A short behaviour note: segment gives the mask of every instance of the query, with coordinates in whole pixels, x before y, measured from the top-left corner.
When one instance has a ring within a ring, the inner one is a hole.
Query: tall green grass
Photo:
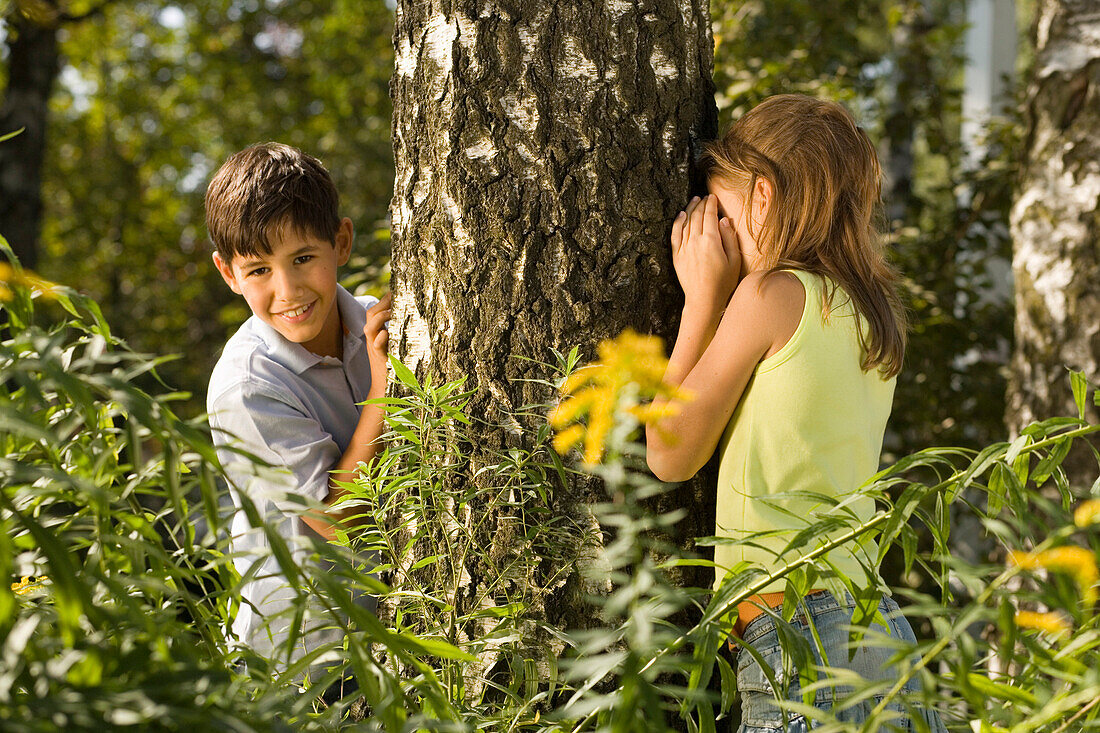
[[[545,404],[527,407],[518,422],[532,426],[524,447],[505,450],[470,473],[465,449],[468,395],[462,383],[420,383],[399,362],[393,364],[400,387],[387,403],[387,449],[347,488],[365,524],[342,535],[343,547],[317,541],[310,550],[336,570],[322,575],[298,566],[285,543],[244,500],[252,529],[268,533],[274,555],[299,594],[292,621],[299,627],[307,605],[347,631],[344,642],[287,667],[284,649],[266,659],[239,644],[230,631],[243,583],[229,548],[225,482],[203,421],[182,420],[172,409],[179,396],[156,380],[157,359],[134,353],[114,337],[94,303],[69,289],[38,280],[15,265],[3,271],[0,308],[0,575],[10,580],[0,584],[0,729],[18,731],[87,730],[278,730],[643,731],[728,729],[737,716],[735,671],[724,645],[735,605],[778,576],[788,580],[788,598],[778,620],[787,670],[768,670],[774,679],[798,674],[805,688],[843,683],[872,704],[870,722],[858,727],[799,703],[782,703],[791,715],[809,715],[825,731],[889,731],[890,704],[936,706],[954,731],[1062,733],[1100,728],[1100,639],[1096,616],[1098,531],[1100,483],[1070,487],[1059,467],[1074,443],[1088,450],[1098,429],[1082,417],[1092,389],[1081,375],[1070,376],[1080,415],[1037,422],[1016,438],[977,451],[929,448],[883,470],[862,489],[876,499],[877,513],[865,521],[828,498],[789,543],[791,561],[775,571],[747,565],[732,569],[720,590],[678,587],[668,577],[677,564],[707,565],[704,546],[728,540],[703,537],[695,554],[665,540],[682,513],[654,515],[652,498],[667,489],[648,474],[637,438],[644,399],[628,379],[616,394],[611,426],[601,426],[602,461],[590,465],[553,451]],[[874,621],[879,589],[863,589],[831,571],[827,556],[834,545],[874,537],[879,548],[869,567],[897,552],[907,572],[935,579],[936,595],[895,588],[909,614],[930,624],[935,636],[897,654],[903,677],[920,677],[925,691],[912,700],[901,697],[901,681],[859,681],[813,664],[813,649],[790,625],[802,591],[823,585],[861,600],[852,638]],[[961,509],[976,513],[998,550],[976,565],[951,556],[950,508],[974,493],[986,500]],[[585,629],[557,628],[546,619],[553,594],[568,577],[588,591],[592,615]],[[603,486],[607,499],[578,513],[563,504],[564,488],[583,475]],[[361,698],[328,708],[318,699],[329,683],[347,673],[358,679]],[[546,382],[557,387],[579,368],[576,350],[546,367]],[[493,552],[495,574],[470,576],[471,558]],[[352,602],[355,588],[379,596],[377,616]],[[322,657],[333,665],[324,674],[302,677]]]

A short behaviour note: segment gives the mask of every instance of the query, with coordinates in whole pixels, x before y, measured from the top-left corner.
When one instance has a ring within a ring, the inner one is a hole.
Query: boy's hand
[[[366,321],[363,330],[366,342],[371,369],[372,382],[370,391],[374,397],[384,395],[388,372],[388,332],[386,325],[392,314],[392,293],[387,292],[379,301],[366,312]]]
[[[715,313],[721,312],[726,306],[739,281],[741,266],[741,256],[737,235],[728,218],[718,219],[718,198],[712,194],[701,199],[693,198],[686,210],[681,212],[674,222],[671,237],[673,265],[685,295],[685,307],[706,309]]]

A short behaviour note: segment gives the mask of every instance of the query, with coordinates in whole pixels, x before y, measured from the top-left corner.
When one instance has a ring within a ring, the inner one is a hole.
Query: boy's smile
[[[342,327],[336,300],[338,267],[346,263],[350,254],[352,235],[351,221],[345,218],[338,229],[334,244],[289,225],[274,227],[269,236],[271,254],[235,255],[228,264],[215,252],[213,256],[216,266],[231,289],[244,297],[253,313],[287,339],[320,356],[342,357]]]

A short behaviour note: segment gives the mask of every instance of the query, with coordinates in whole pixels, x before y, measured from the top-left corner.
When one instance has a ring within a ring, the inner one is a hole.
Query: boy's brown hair
[[[205,216],[208,233],[219,255],[228,263],[235,256],[253,256],[271,253],[269,235],[276,228],[289,225],[302,232],[333,243],[340,224],[337,190],[328,172],[319,160],[291,146],[272,142],[254,144],[229,157],[218,170],[208,187],[205,198]]]

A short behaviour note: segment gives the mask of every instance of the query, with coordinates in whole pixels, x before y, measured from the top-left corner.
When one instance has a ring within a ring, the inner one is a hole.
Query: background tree
[[[1067,368],[1083,371],[1094,384],[1100,377],[1100,143],[1096,131],[1100,125],[1100,20],[1095,3],[1087,0],[1039,0],[1033,30],[1036,55],[1027,94],[1028,126],[1020,184],[1012,211],[1013,262],[1016,290],[1016,347],[1013,355],[1007,421],[1016,432],[1034,419],[1055,415],[1077,414],[1067,376]],[[1072,484],[1086,489],[1095,475],[1095,459],[1086,451],[1078,451],[1065,466]],[[1093,421],[1097,418],[1096,406],[1089,405],[1086,412]]]
[[[484,417],[461,450],[471,477],[500,449],[531,440],[516,416],[527,406],[553,397],[545,385],[530,380],[547,379],[553,349],[564,351],[577,344],[587,359],[598,341],[628,328],[672,338],[682,302],[666,244],[671,220],[690,196],[690,165],[696,142],[715,135],[710,24],[706,3],[678,0],[631,3],[517,2],[506,0],[469,0],[441,5],[427,0],[399,1],[395,31],[396,69],[393,82],[396,178],[393,205],[393,270],[396,289],[390,349],[411,368],[442,381],[464,377],[474,393],[468,412]],[[592,621],[576,593],[576,573],[564,587],[549,587],[544,614],[558,628],[583,627]],[[713,493],[690,483],[671,502],[692,511],[681,527],[685,538],[712,533]],[[501,551],[504,521],[488,523],[482,555],[468,559],[469,586],[476,586],[484,564]],[[574,486],[570,494],[555,497],[562,510],[591,526],[580,506],[596,497],[591,487]],[[453,602],[468,602],[479,595],[464,587]]]
[[[58,37],[62,28],[79,23],[101,12],[107,0],[96,3],[66,3],[53,0],[15,0],[0,5],[0,16],[4,20],[7,73],[0,99],[0,130],[4,133],[22,130],[18,143],[0,147],[0,230],[7,236],[16,254],[27,267],[37,267],[42,208],[41,194],[43,161],[45,156],[49,103],[61,65]]]

